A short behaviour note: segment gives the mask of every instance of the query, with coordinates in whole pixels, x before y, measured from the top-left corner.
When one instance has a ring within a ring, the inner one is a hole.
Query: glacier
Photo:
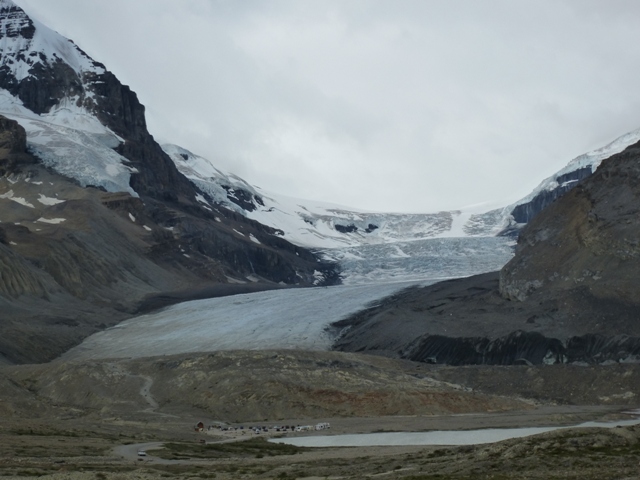
[[[199,189],[194,199],[200,208],[212,211],[228,209],[271,228],[273,233],[296,245],[311,249],[324,258],[340,264],[343,286],[325,288],[280,290],[179,304],[156,313],[135,318],[90,338],[67,355],[72,356],[137,356],[237,348],[294,348],[327,349],[339,333],[331,329],[330,324],[371,305],[375,301],[414,285],[425,285],[444,279],[466,276],[499,269],[513,256],[514,239],[500,234],[514,225],[513,208],[528,202],[540,193],[558,188],[557,176],[584,168],[595,170],[603,159],[640,140],[640,129],[622,136],[606,146],[576,158],[555,175],[543,181],[530,195],[509,205],[493,208],[487,205],[420,214],[364,211],[329,203],[292,198],[265,191],[228,172],[218,169],[214,162],[175,145],[161,146],[181,173]],[[17,12],[14,21],[5,23],[0,38],[3,72],[20,82],[35,74],[34,66],[40,62],[65,65],[75,73],[79,82],[66,96],[40,114],[30,110],[8,90],[0,89],[0,114],[16,121],[26,129],[28,149],[45,165],[85,186],[96,186],[110,192],[125,192],[134,197],[139,195],[130,185],[134,170],[128,160],[115,151],[124,140],[103,124],[92,109],[96,100],[91,80],[107,71],[70,41],[52,30]],[[11,9],[16,5],[9,0],[0,0],[0,8]],[[60,223],[64,218],[39,218],[39,222]],[[29,203],[20,197],[12,196],[13,202]],[[55,201],[42,196],[40,203]],[[250,236],[248,241],[260,243],[256,237]]]
[[[134,358],[183,353],[241,349],[286,349],[329,350],[338,333],[330,324],[358,311],[375,305],[380,299],[416,284],[415,282],[288,289],[276,290],[186,302],[172,306],[157,312],[133,318],[105,331],[94,334],[62,356],[63,360],[79,360],[109,358]],[[434,283],[426,281],[421,284]]]

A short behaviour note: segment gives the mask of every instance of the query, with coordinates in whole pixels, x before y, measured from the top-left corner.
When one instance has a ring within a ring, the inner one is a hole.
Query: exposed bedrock
[[[598,364],[617,362],[626,363],[636,363],[640,361],[640,338],[621,335],[612,337],[588,334],[588,335],[572,337],[563,342],[555,338],[548,338],[538,332],[528,332],[518,331],[493,340],[486,338],[453,338],[436,335],[429,335],[422,337],[402,353],[403,358],[429,363],[442,363],[450,365],[511,365],[524,364],[531,365],[569,363]]]
[[[592,168],[588,166],[557,177],[558,186],[552,190],[543,190],[530,201],[516,206],[511,213],[518,224],[524,224],[528,223],[544,209],[579,184],[579,182],[592,174]]]
[[[36,159],[32,156],[26,153],[27,147],[27,139],[25,129],[15,121],[6,118],[0,115],[0,160],[0,175],[3,175],[16,172],[22,167],[36,163]]]
[[[637,362],[640,358],[640,322],[637,322],[638,308],[633,305],[596,298],[583,288],[546,298],[538,291],[523,302],[505,299],[500,295],[498,287],[498,271],[476,276],[448,281],[421,288],[412,288],[384,300],[378,305],[333,325],[341,334],[334,346],[336,350],[369,353],[431,363],[455,365],[490,365],[576,363],[600,364],[610,362]]]
[[[604,161],[595,173],[561,199],[550,206],[522,230],[516,249],[516,255],[500,272],[500,292],[506,298],[522,301],[535,291],[541,289],[548,295],[552,292],[569,292],[583,287],[595,298],[620,303],[640,306],[640,291],[637,287],[640,274],[640,147],[636,144]]]
[[[640,147],[636,144],[602,162],[597,171],[540,213],[522,230],[514,258],[500,271],[409,290],[383,301],[380,305],[334,325],[343,332],[334,347],[339,350],[375,353],[423,361],[452,364],[510,364],[638,362],[640,350],[640,232]]]

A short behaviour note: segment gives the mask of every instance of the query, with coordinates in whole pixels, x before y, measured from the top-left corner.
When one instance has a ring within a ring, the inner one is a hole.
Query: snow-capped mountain
[[[332,204],[292,198],[265,191],[232,174],[220,171],[212,162],[185,149],[174,145],[163,145],[163,149],[169,154],[179,170],[206,194],[211,204],[221,204],[247,217],[274,228],[282,236],[293,243],[306,247],[326,249],[350,246],[417,240],[442,236],[464,236],[463,232],[456,229],[463,225],[469,215],[459,211],[417,214],[372,213]]]
[[[285,197],[253,186],[238,176],[220,170],[210,161],[174,144],[162,146],[182,173],[204,193],[198,199],[206,209],[221,205],[271,228],[274,233],[297,245],[315,249],[325,258],[340,265],[342,284],[366,284],[386,282],[420,281],[424,279],[444,279],[477,274],[501,269],[513,257],[514,237],[525,224],[546,207],[595,171],[602,161],[640,140],[640,129],[620,137],[606,146],[575,158],[555,174],[541,182],[538,187],[527,196],[509,205],[486,211],[481,208],[420,214],[380,213],[360,211],[346,207]]]
[[[326,203],[290,198],[255,187],[237,176],[220,170],[211,161],[175,145],[163,145],[163,153],[146,130],[143,107],[128,87],[121,85],[105,67],[88,56],[72,42],[28,16],[10,0],[0,0],[0,14],[3,20],[0,26],[0,114],[16,120],[26,129],[29,149],[47,166],[85,186],[98,186],[110,192],[126,192],[134,196],[145,194],[157,198],[182,198],[192,204],[210,212],[222,206],[271,228],[273,233],[299,246],[323,250],[439,238],[482,237],[496,236],[527,222],[546,205],[574,186],[576,182],[592,173],[602,159],[620,151],[640,138],[640,130],[626,134],[605,147],[576,158],[556,174],[545,180],[528,196],[510,205],[490,210],[480,208],[417,214],[367,212]]]
[[[144,109],[131,89],[123,84],[102,64],[93,60],[75,44],[29,16],[11,0],[0,0],[0,113],[19,122],[27,130],[29,149],[47,165],[62,174],[78,180],[82,186],[90,185],[100,187],[111,192],[124,191],[134,195],[145,195],[163,200],[169,199],[196,204],[194,187],[178,172],[147,130]]]
[[[127,165],[128,160],[113,150],[124,141],[97,118],[98,100],[96,96],[101,77],[107,74],[105,67],[90,58],[72,42],[28,16],[10,0],[0,0],[0,50],[1,54],[0,77],[0,111],[4,116],[17,120],[28,132],[30,149],[47,165],[62,174],[76,179],[84,186],[91,185],[103,187],[108,191],[125,191],[137,196],[129,184],[132,168]]]
[[[70,41],[30,17],[10,0],[0,0],[0,311],[0,362],[48,361],[88,335],[138,312],[189,299],[297,285],[331,284],[337,281],[336,267],[305,248],[299,247],[274,234],[274,230],[224,207],[202,204],[203,192],[180,172],[146,129],[145,111],[134,92]]]
[[[202,195],[197,186],[182,175],[167,154],[160,148],[146,128],[145,110],[129,87],[124,85],[102,64],[95,61],[70,40],[30,17],[11,0],[0,0],[0,114],[19,123],[26,130],[28,151],[43,165],[85,187],[96,187],[110,193],[124,192],[143,201],[148,215],[177,235],[181,231],[189,238],[182,241],[198,251],[225,264],[244,265],[241,279],[248,275],[289,283],[317,282],[319,269],[314,256],[273,235],[269,228],[245,218],[238,217],[227,209],[217,211],[201,203]],[[271,273],[292,260],[296,263],[304,257],[310,263],[304,268],[291,268],[286,278],[272,278]],[[273,255],[279,256],[285,250],[291,259],[284,261],[266,260]],[[204,222],[202,226],[196,227],[184,223],[189,216],[197,218],[196,223]],[[233,254],[232,243],[259,255],[245,252]],[[237,272],[229,271],[229,277],[237,278]],[[221,243],[219,236],[228,237]],[[193,235],[198,229],[202,235]]]
[[[542,181],[538,187],[527,196],[509,205],[487,211],[481,207],[470,209],[418,214],[386,213],[367,212],[346,207],[286,197],[254,187],[238,176],[219,170],[211,161],[175,145],[162,145],[165,151],[175,163],[178,169],[207,195],[208,199],[198,198],[202,203],[221,204],[247,217],[274,228],[278,234],[297,245],[325,250],[368,245],[376,245],[437,239],[468,237],[494,237],[517,229],[527,222],[547,205],[572,188],[582,179],[592,174],[603,160],[640,140],[640,128],[622,136],[603,147],[575,158],[554,175]]]

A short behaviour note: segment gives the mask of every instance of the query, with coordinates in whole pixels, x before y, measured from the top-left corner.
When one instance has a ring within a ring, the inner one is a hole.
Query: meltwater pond
[[[390,432],[363,434],[354,434],[298,437],[290,438],[270,439],[269,442],[282,443],[303,447],[351,447],[374,446],[404,446],[427,445],[457,446],[493,443],[509,439],[520,438],[561,429],[592,427],[610,428],[640,424],[640,416],[631,419],[612,422],[586,422],[575,426],[551,427],[502,428],[471,430],[412,432]]]

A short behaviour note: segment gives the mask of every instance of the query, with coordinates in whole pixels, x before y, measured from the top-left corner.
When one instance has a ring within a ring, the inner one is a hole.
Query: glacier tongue
[[[130,319],[112,328],[93,335],[63,355],[62,359],[73,360],[126,357],[141,357],[192,352],[206,352],[237,349],[292,349],[329,350],[339,331],[329,325],[366,307],[373,302],[411,286],[412,282],[392,284],[277,290],[188,302],[172,306],[158,312]]]

